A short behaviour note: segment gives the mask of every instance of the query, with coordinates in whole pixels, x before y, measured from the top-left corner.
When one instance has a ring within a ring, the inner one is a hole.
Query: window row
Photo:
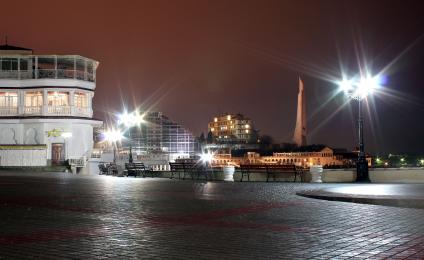
[[[47,104],[50,106],[70,106],[70,92],[51,91],[47,91]],[[43,91],[29,91],[25,92],[24,103],[26,107],[38,107],[43,106]],[[18,92],[0,92],[0,107],[18,107]],[[74,96],[74,106],[82,108],[87,108],[89,104],[88,103],[88,97],[87,93],[79,92],[75,92],[73,98]]]

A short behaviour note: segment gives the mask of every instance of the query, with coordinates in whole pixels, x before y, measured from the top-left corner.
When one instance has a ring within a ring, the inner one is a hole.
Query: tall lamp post
[[[364,124],[362,106],[363,101],[379,87],[379,82],[378,77],[372,77],[368,76],[366,77],[362,77],[359,81],[349,80],[344,80],[339,83],[340,87],[349,98],[358,102],[358,133],[359,149],[357,161],[356,165],[357,177],[357,182],[370,182],[368,168],[368,163],[365,156],[364,139],[363,126]]]
[[[143,115],[141,115],[137,112],[133,112],[131,113],[123,112],[125,113],[118,115],[119,119],[118,124],[123,125],[125,126],[127,131],[128,131],[129,137],[129,163],[133,163],[132,145],[131,130],[132,127],[137,126],[144,122]]]
[[[116,163],[116,143],[122,139],[123,137],[122,133],[119,130],[115,129],[111,129],[103,133],[105,140],[111,143],[112,144],[113,152],[113,163]]]

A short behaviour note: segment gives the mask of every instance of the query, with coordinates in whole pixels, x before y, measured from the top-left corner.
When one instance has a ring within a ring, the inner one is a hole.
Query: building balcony
[[[23,111],[24,111],[25,116],[26,115],[41,115],[42,113],[42,106],[25,106]]]
[[[64,116],[87,117],[92,117],[92,110],[86,106],[85,108],[69,106],[39,106],[7,107],[0,107],[0,120],[2,116],[3,117],[24,116]]]
[[[47,111],[48,115],[68,116],[71,115],[71,111],[70,106],[48,106],[48,107]]]
[[[95,82],[98,62],[91,59],[76,55],[64,55],[60,56],[56,55],[1,55],[0,58],[1,62],[0,71],[0,79],[22,80],[27,79],[71,79],[91,82]]]
[[[16,106],[14,107],[0,107],[0,116],[11,116],[18,115],[18,107]]]

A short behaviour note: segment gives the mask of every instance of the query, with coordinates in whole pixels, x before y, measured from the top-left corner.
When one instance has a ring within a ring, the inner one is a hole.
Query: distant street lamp
[[[121,141],[123,137],[122,132],[116,129],[111,129],[103,133],[105,140],[111,143],[112,144],[113,152],[113,163],[116,163],[116,142]]]
[[[349,80],[345,79],[339,83],[340,88],[349,98],[358,102],[358,123],[359,145],[359,149],[357,163],[357,182],[370,182],[368,168],[368,164],[365,155],[364,147],[363,128],[362,101],[367,98],[367,96],[371,94],[380,87],[379,82],[379,78],[377,77],[365,76],[367,77],[362,77],[359,81]]]
[[[129,163],[133,163],[132,145],[131,132],[131,128],[134,126],[138,126],[142,123],[145,122],[143,116],[144,115],[141,115],[137,112],[127,113],[125,110],[125,112],[119,115],[118,116],[119,119],[118,124],[123,125],[125,126],[128,132],[129,136],[130,151],[129,152]]]

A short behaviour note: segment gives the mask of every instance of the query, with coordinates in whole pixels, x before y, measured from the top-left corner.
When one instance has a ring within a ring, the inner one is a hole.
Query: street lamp
[[[118,119],[118,124],[123,125],[125,126],[129,134],[129,142],[130,146],[129,157],[129,163],[133,163],[132,144],[131,132],[131,128],[134,126],[138,126],[142,123],[144,122],[144,116],[139,114],[138,111],[130,113],[129,113],[125,111],[125,112],[119,115],[118,114],[119,121]]]
[[[116,129],[111,129],[103,133],[105,140],[111,143],[113,148],[113,163],[116,163],[116,142],[120,141],[123,137],[123,136],[122,132]]]
[[[359,149],[357,163],[357,182],[370,182],[369,178],[368,169],[368,164],[365,155],[364,147],[363,128],[362,101],[367,98],[367,96],[371,94],[380,87],[379,82],[379,77],[373,77],[369,76],[363,77],[355,81],[354,79],[348,80],[344,79],[343,81],[339,82],[339,87],[349,98],[358,102],[358,123],[359,145]]]

